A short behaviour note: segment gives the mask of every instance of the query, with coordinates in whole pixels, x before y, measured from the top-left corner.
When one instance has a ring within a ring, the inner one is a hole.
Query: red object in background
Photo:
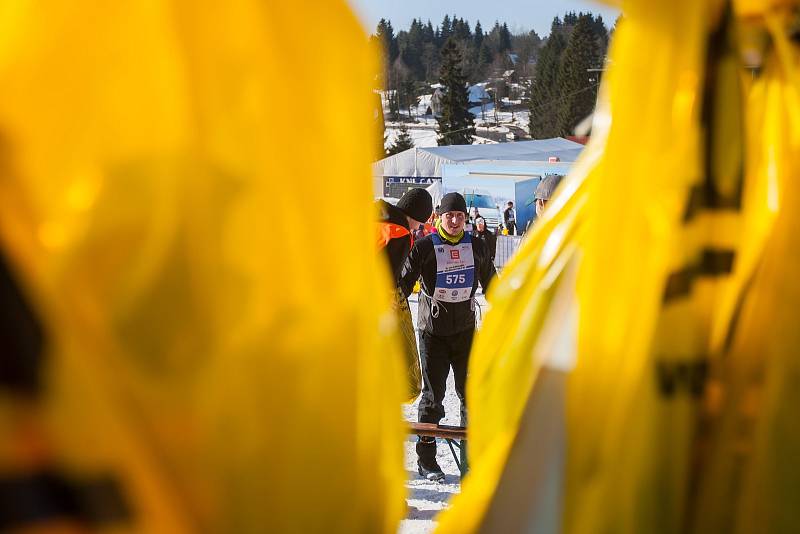
[[[588,143],[590,136],[566,136],[565,138],[571,141],[579,143],[584,145]]]

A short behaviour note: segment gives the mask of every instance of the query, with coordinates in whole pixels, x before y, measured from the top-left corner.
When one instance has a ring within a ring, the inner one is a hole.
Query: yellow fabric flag
[[[149,0],[131,3],[84,1],[67,3],[13,2],[0,9],[0,244],[45,329],[47,345],[42,372],[43,384],[32,405],[0,389],[0,427],[12,431],[34,419],[48,451],[40,461],[69,477],[113,479],[129,509],[128,518],[97,527],[144,532],[393,532],[403,513],[401,403],[404,383],[397,335],[389,305],[389,279],[371,244],[373,218],[368,165],[373,155],[372,86],[378,68],[357,21],[342,1],[314,0],[301,8],[286,2]],[[0,474],[20,470],[10,450],[0,449]]]
[[[779,295],[778,286],[792,284],[789,229],[795,208],[784,210],[779,177],[793,175],[796,158],[793,141],[799,136],[796,47],[784,37],[790,30],[788,10],[774,26],[767,57],[783,50],[779,67],[767,68],[754,83],[742,63],[744,7],[722,2],[622,1],[624,18],[616,30],[590,145],[535,230],[489,296],[494,305],[476,339],[469,379],[471,472],[462,491],[443,518],[439,532],[646,532],[725,531],[718,518],[743,518],[741,533],[765,524],[777,533],[791,523],[793,468],[781,471],[797,438],[791,427],[795,366],[786,357],[797,352],[798,342],[789,331],[789,310],[797,306],[793,288]],[[733,434],[743,421],[754,421],[746,479],[735,480],[740,452]],[[758,345],[767,343],[769,318],[776,317],[787,333],[770,342],[774,362],[753,364]],[[755,416],[744,384],[759,376],[764,397]],[[716,511],[716,519],[701,519],[705,509]],[[759,280],[767,297],[757,295]],[[753,498],[759,490],[771,498]]]
[[[717,373],[723,379],[714,403],[709,406],[707,438],[700,459],[703,472],[698,482],[698,501],[693,523],[695,532],[793,532],[800,522],[800,512],[794,504],[800,496],[800,466],[795,455],[800,443],[797,421],[800,339],[796,324],[800,290],[795,277],[800,264],[800,243],[797,236],[800,185],[797,181],[800,158],[800,49],[789,38],[795,27],[796,15],[792,10],[769,8],[766,3],[756,10],[751,6],[747,23],[741,30],[746,42],[742,48],[760,60],[761,72],[753,78],[747,102],[748,150],[748,181],[745,208],[750,224],[745,229],[757,245],[750,269],[741,282],[744,289],[734,303],[730,332]]]

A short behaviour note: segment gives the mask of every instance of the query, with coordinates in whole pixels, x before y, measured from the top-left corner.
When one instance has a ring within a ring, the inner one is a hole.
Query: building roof
[[[481,102],[485,99],[487,101],[491,99],[490,95],[482,85],[471,85],[468,90],[468,102]]]

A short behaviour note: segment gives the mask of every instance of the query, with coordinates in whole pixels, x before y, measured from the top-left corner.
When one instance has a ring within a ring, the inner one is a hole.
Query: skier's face
[[[442,214],[442,226],[448,234],[454,236],[460,233],[464,229],[466,217],[466,213],[459,211],[452,211]]]
[[[546,204],[546,201],[542,199],[536,199],[535,204],[536,211],[537,217],[541,216],[543,211]]]

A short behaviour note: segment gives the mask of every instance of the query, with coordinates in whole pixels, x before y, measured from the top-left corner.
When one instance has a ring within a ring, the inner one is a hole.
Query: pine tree
[[[511,34],[507,25],[507,23],[503,23],[502,27],[500,29],[500,51],[503,52],[511,50]]]
[[[468,22],[466,22],[462,19],[454,19],[453,24],[453,37],[459,40],[464,41],[472,41],[472,33]]]
[[[398,90],[396,89],[391,89],[387,91],[387,95],[389,115],[389,120],[394,121],[399,121],[399,112],[400,108]]]
[[[434,29],[430,20],[429,19],[423,31],[423,38],[425,44],[435,44],[436,35]]]
[[[493,63],[493,57],[490,49],[484,40],[478,51],[476,65],[474,73],[474,77],[476,81],[478,80],[485,79],[487,68]]]
[[[556,15],[551,23],[551,34],[555,31],[561,31],[563,28],[563,21],[557,16]]]
[[[479,51],[479,62],[486,64],[492,63],[493,59],[492,53],[490,49],[484,41]]]
[[[401,85],[403,81],[411,76],[409,68],[404,62],[401,55],[391,66],[389,70],[389,77],[387,80],[389,116],[389,120],[397,122],[400,118],[400,109],[402,108],[401,99]]]
[[[537,139],[556,137],[558,110],[558,99],[562,93],[559,87],[558,75],[562,56],[567,44],[561,32],[561,22],[556,18],[553,23],[550,35],[540,53],[531,87],[529,132],[532,138]]]
[[[440,46],[444,46],[444,44],[450,37],[452,33],[451,20],[449,15],[445,15],[441,24],[439,32],[439,40]]]
[[[534,30],[530,32],[512,36],[512,48],[518,56],[518,60],[515,69],[517,74],[521,77],[528,77],[533,74],[529,70],[531,62],[535,63],[535,60],[538,56],[538,52],[541,47],[541,40]]]
[[[422,64],[425,70],[425,74],[424,81],[431,81],[435,79],[435,74],[438,69],[438,61],[439,55],[438,50],[434,42],[426,42],[423,48],[422,56],[421,58]]]
[[[385,64],[390,65],[396,60],[399,53],[397,41],[395,37],[393,28],[391,22],[381,18],[376,29],[376,34],[375,34],[382,46],[385,54]]]
[[[402,108],[407,111],[409,119],[412,115],[412,108],[417,104],[417,98],[414,81],[410,78],[405,78],[400,84],[400,96],[399,101]]]
[[[495,21],[495,24],[487,35],[484,41],[489,47],[494,55],[502,52],[501,35],[501,27],[498,21]]]
[[[378,92],[374,92],[372,96],[374,111],[374,116],[373,118],[375,131],[379,133],[379,137],[377,138],[378,144],[375,154],[376,157],[384,157],[386,152],[385,146],[387,139],[387,135],[385,129],[385,124],[383,112],[382,100],[380,95]]]
[[[474,46],[476,50],[480,50],[484,40],[484,35],[482,27],[480,21],[477,21],[474,32]]]
[[[398,135],[393,144],[388,149],[386,153],[389,156],[399,153],[414,147],[414,143],[405,124],[401,124],[399,128]]]
[[[471,144],[475,131],[473,117],[469,111],[468,95],[466,79],[462,69],[463,58],[455,41],[450,38],[442,49],[442,64],[439,81],[443,85],[442,114],[437,120],[438,124],[438,142],[439,146]]]
[[[581,15],[578,19],[563,55],[558,77],[559,84],[562,97],[560,103],[556,130],[559,135],[572,135],[576,125],[593,112],[597,95],[597,83],[589,81],[590,75],[587,70],[595,66],[599,55],[599,45],[593,30],[594,19],[590,14]]]
[[[421,22],[415,18],[413,19],[408,31],[400,31],[397,35],[397,40],[399,51],[399,57],[403,63],[411,72],[411,76],[416,80],[420,80],[424,79],[425,70],[422,61],[422,57],[424,34],[424,27]]]
[[[598,16],[593,19],[592,29],[598,46],[596,62],[595,66],[599,68],[602,67],[603,62],[606,55],[609,41],[609,32],[605,25],[602,16]]]

